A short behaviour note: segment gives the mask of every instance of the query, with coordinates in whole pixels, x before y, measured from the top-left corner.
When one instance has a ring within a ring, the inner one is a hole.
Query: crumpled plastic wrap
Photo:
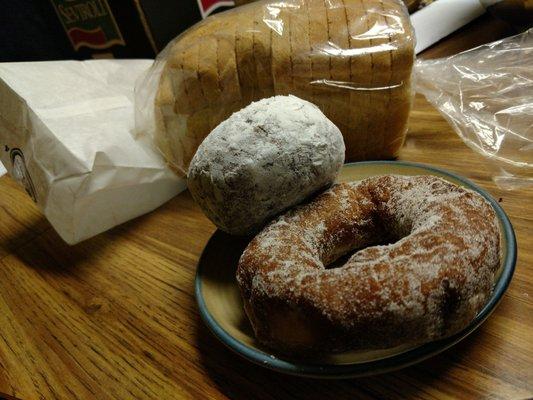
[[[292,94],[316,104],[339,128],[344,136],[347,160],[384,159],[395,157],[404,140],[407,129],[407,120],[412,101],[411,76],[414,59],[414,35],[405,4],[400,0],[292,0],[276,1],[269,0],[252,3],[208,17],[170,42],[149,71],[136,85],[136,138],[156,145],[172,168],[181,175],[185,175],[190,161],[200,143],[211,130],[234,112],[259,99],[276,95]]]
[[[476,48],[447,58],[432,60],[416,61],[416,90],[421,93],[438,109],[468,146],[487,157],[487,164],[492,168],[494,182],[503,189],[513,189],[533,185],[533,28],[524,33],[488,44]]]

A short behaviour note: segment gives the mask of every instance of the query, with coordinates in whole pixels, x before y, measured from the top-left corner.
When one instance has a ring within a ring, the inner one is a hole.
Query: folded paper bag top
[[[84,62],[70,61],[0,63],[0,160],[13,178],[17,179],[36,202],[57,232],[68,244],[74,244],[156,208],[184,189],[186,183],[168,169],[161,157],[148,146],[133,139],[130,132],[134,127],[133,89],[136,78],[152,64],[153,60],[93,60]]]

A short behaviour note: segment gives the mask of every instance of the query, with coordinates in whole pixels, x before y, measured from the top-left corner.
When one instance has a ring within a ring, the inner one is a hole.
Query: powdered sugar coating
[[[450,335],[465,327],[485,303],[492,289],[495,273],[499,266],[499,227],[494,210],[479,194],[432,176],[389,176],[370,178],[360,182],[338,184],[319,196],[311,203],[295,208],[271,223],[251,242],[242,255],[237,272],[237,278],[249,317],[259,340],[272,347],[285,351],[332,350],[385,347],[426,342]],[[340,267],[331,269],[325,267],[343,254],[362,247]],[[285,324],[298,333],[286,333]]]
[[[333,183],[344,161],[344,142],[339,129],[313,104],[293,96],[275,96],[254,103],[234,114],[215,128],[199,147],[190,165],[188,175],[188,186],[194,198],[209,218],[221,229],[229,233],[240,234],[248,233],[260,227],[269,219],[286,209],[300,202],[313,193]]]

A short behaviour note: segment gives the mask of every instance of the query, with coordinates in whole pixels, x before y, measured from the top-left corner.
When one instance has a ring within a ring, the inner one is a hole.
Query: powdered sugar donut
[[[188,173],[188,187],[193,197],[210,219],[222,230],[232,234],[247,234],[259,228],[267,221],[284,210],[300,202],[313,193],[332,184],[343,164],[345,148],[341,132],[315,105],[294,96],[276,96],[255,102],[236,113],[216,127],[201,144],[191,162]]]
[[[499,264],[499,227],[494,210],[481,195],[433,176],[391,176],[370,177],[360,182],[338,184],[308,203],[291,210],[270,224],[252,240],[242,255],[238,266],[237,277],[247,313],[259,341],[277,350],[291,352],[308,352],[391,347],[398,345],[413,345],[449,336],[466,327],[488,300]],[[341,256],[362,248],[336,268],[330,268],[330,264]]]

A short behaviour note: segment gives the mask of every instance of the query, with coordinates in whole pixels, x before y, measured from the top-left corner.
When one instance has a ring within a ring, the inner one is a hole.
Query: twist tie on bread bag
[[[491,168],[493,181],[502,189],[514,189],[533,185],[533,28],[523,33],[472,49],[447,58],[431,60],[417,61],[415,68],[416,78],[416,91],[423,94],[431,104],[435,106],[469,147],[486,157],[487,165]]]

